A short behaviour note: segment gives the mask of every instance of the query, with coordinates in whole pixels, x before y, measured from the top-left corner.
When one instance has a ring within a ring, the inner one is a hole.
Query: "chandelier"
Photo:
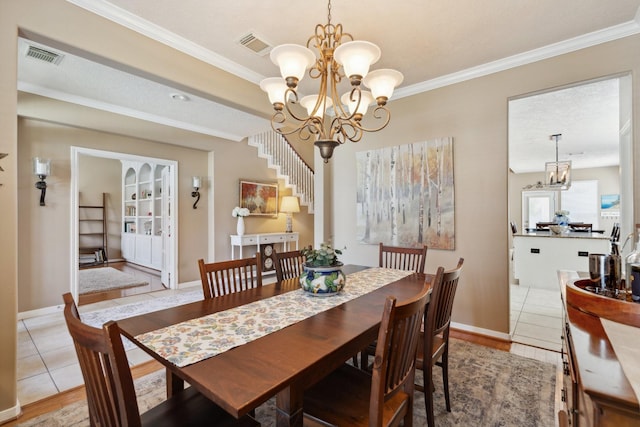
[[[282,136],[297,133],[302,140],[314,139],[326,164],[331,157],[334,148],[347,141],[358,142],[365,132],[376,132],[386,127],[390,120],[390,112],[385,105],[395,89],[403,80],[403,75],[396,70],[382,69],[369,72],[369,67],[379,59],[381,52],[378,46],[366,41],[355,41],[351,35],[343,32],[341,24],[331,24],[331,0],[328,1],[327,25],[316,24],[315,34],[308,39],[306,47],[294,44],[286,44],[275,47],[270,54],[271,60],[280,67],[281,77],[266,78],[259,85],[267,93],[275,111],[271,121],[272,128]],[[300,98],[296,88],[308,69],[310,78],[319,80],[319,93]],[[375,101],[376,105],[372,113],[377,127],[369,128],[363,127],[362,120],[369,107]],[[349,78],[350,87],[341,97],[338,92],[338,87],[343,78]],[[362,89],[363,83],[371,92]],[[291,122],[298,124],[291,129]],[[288,117],[296,121],[286,122]],[[307,115],[301,114],[306,109]]]
[[[558,140],[561,138],[562,134],[550,135],[549,139],[555,141],[555,154],[556,152],[555,162],[545,162],[545,172],[546,180],[545,184],[552,188],[556,188],[561,190],[565,190],[569,188],[571,184],[571,161],[559,161],[558,154]]]

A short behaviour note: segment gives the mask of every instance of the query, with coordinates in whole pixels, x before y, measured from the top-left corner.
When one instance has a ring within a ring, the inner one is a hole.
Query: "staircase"
[[[248,137],[248,145],[258,148],[258,156],[267,159],[268,165],[272,169],[276,170],[278,178],[284,180],[286,188],[292,188],[292,194],[298,197],[301,205],[307,206],[308,212],[313,214],[314,198],[314,172],[311,168],[298,154],[285,137],[274,131],[268,131],[263,133]]]

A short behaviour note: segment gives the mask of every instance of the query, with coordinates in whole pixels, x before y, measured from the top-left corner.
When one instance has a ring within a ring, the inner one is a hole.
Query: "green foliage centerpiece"
[[[313,249],[311,245],[301,250],[301,254],[305,256],[304,272],[300,278],[301,287],[312,295],[317,296],[330,296],[335,295],[344,288],[346,281],[345,275],[341,270],[343,263],[338,260],[337,256],[342,254],[341,250],[334,249],[328,244],[322,243],[319,249]]]

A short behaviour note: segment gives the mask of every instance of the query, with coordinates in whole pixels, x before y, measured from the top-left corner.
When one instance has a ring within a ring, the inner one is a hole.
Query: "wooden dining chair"
[[[380,243],[379,246],[379,267],[383,267],[416,272],[423,273],[425,266],[427,251],[427,245],[418,248],[391,246]]]
[[[447,412],[451,412],[451,408],[448,383],[448,361],[449,337],[452,308],[459,278],[461,274],[464,259],[460,258],[456,268],[447,272],[440,267],[432,283],[430,301],[425,314],[424,330],[420,337],[421,342],[418,348],[416,363],[416,368],[423,371],[423,384],[416,384],[416,389],[424,392],[428,426],[434,427],[433,394],[434,387],[433,378],[433,366],[439,366],[442,370],[444,393]]]
[[[275,262],[275,268],[277,281],[280,282],[283,280],[299,277],[304,273],[303,266],[306,259],[304,255],[298,250],[283,252],[277,252],[274,248],[273,255]]]
[[[205,263],[203,259],[199,259],[198,262],[204,296],[205,299],[212,298],[253,288],[262,286],[261,254],[258,252],[255,257],[209,263]]]
[[[384,245],[383,243],[379,243],[379,267],[391,268],[422,273],[424,272],[427,252],[428,248],[426,244],[419,248],[403,247]],[[361,356],[358,362],[358,355],[353,356],[352,363],[356,366],[360,366],[360,369],[369,370],[369,357],[374,354],[377,343],[375,341],[358,354]]]
[[[239,419],[235,418],[191,387],[178,393],[144,413],[140,414],[131,373],[117,323],[113,321],[106,323],[101,329],[89,326],[81,322],[77,307],[70,292],[63,295],[64,305],[64,316],[69,332],[73,340],[85,384],[90,422],[91,426],[109,427],[142,426],[166,427],[171,426],[261,426],[258,422],[249,416],[245,416]]]
[[[413,420],[414,385],[415,377],[415,357],[419,340],[420,329],[427,301],[430,287],[427,283],[415,297],[403,302],[397,302],[393,296],[387,296],[379,329],[372,375],[348,364],[342,366],[305,391],[303,405],[305,417],[309,424],[328,423],[335,426],[398,426],[403,422],[404,427],[411,427]]]

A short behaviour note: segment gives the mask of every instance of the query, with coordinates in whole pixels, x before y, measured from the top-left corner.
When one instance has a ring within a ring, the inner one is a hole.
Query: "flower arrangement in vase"
[[[346,276],[341,270],[343,263],[339,261],[337,255],[341,255],[343,251],[332,248],[330,244],[322,243],[318,249],[314,249],[310,246],[302,249],[301,254],[305,257],[304,272],[300,278],[301,287],[312,295],[317,296],[330,296],[335,295],[343,289],[346,282]]]
[[[244,221],[244,217],[249,215],[250,213],[249,209],[247,208],[243,208],[236,206],[232,211],[232,216],[238,218],[237,227],[237,235],[241,236],[244,235],[245,230]]]

